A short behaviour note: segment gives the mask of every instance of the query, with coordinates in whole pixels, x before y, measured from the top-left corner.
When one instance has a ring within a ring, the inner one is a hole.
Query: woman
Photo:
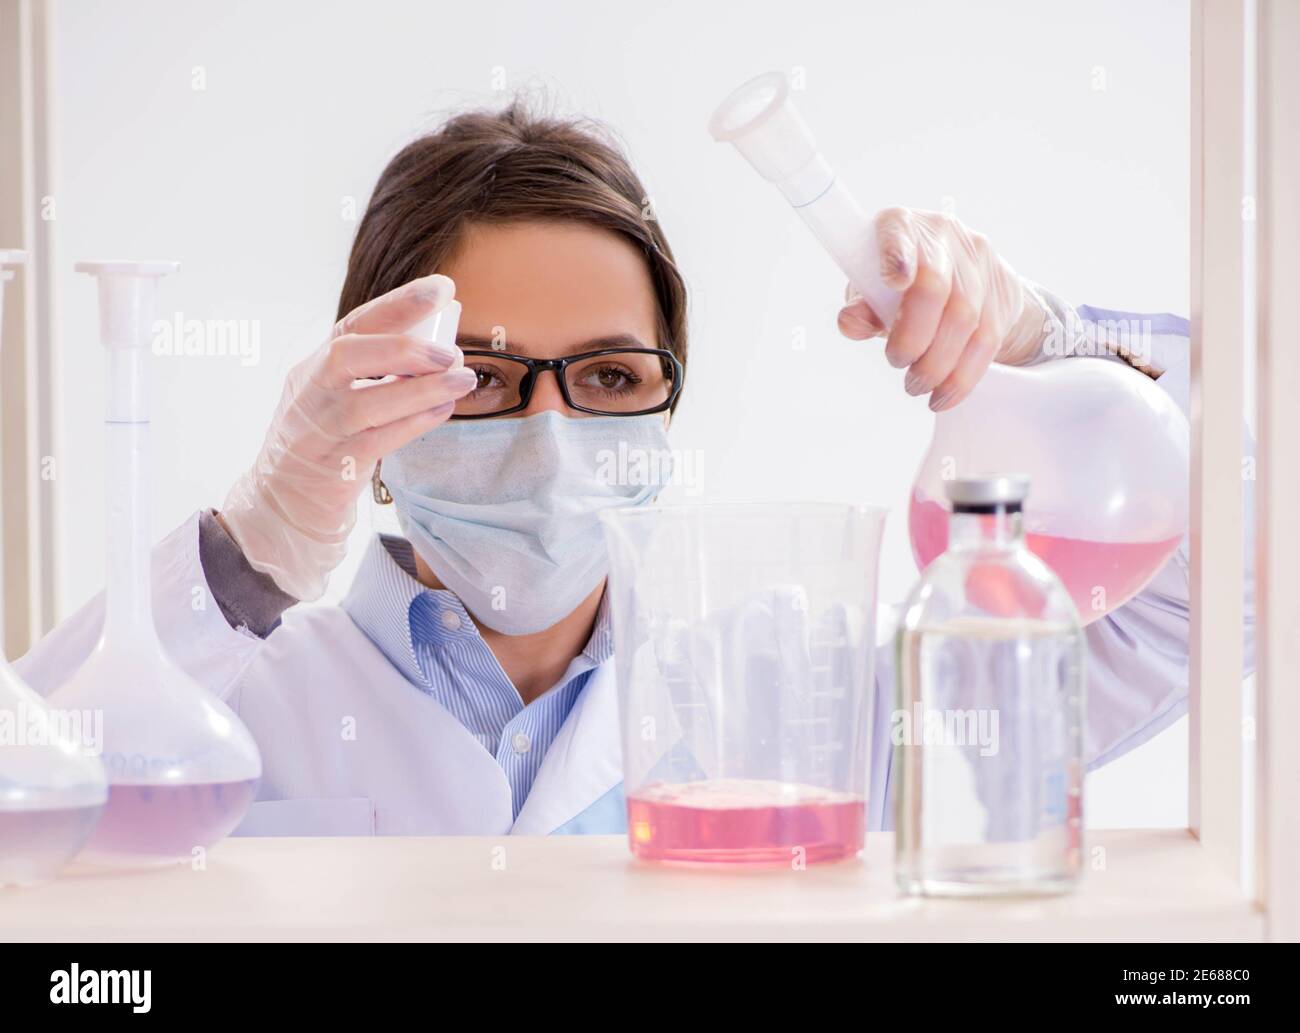
[[[172,657],[238,711],[263,750],[264,778],[243,834],[482,834],[622,831],[625,821],[617,718],[597,509],[646,503],[656,486],[611,483],[595,469],[598,455],[620,447],[659,451],[687,367],[686,290],[660,225],[642,214],[646,192],[622,155],[591,126],[534,117],[517,103],[500,113],[466,113],[405,148],[383,172],[357,234],[331,340],[291,372],[260,456],[217,512],[200,512],[157,546],[154,567],[157,623]],[[960,403],[992,361],[1028,364],[1080,332],[1072,309],[1018,277],[981,238],[945,216],[892,209],[877,222],[886,281],[905,295],[884,349],[892,364],[909,369],[904,386],[939,410]],[[1186,705],[1188,583],[1182,553],[1140,597],[1090,628],[1088,758],[1095,765],[1120,754],[1174,720]],[[359,495],[395,501],[406,538],[378,537],[340,607],[295,607],[318,597],[342,554]],[[42,641],[22,663],[23,674],[43,692],[55,688],[82,662],[99,632],[102,602],[95,600]],[[1185,392],[1186,326],[1179,321],[1156,336],[1160,381]],[[871,827],[888,824],[888,750],[877,745],[871,792]],[[882,332],[868,306],[852,297],[838,316],[842,332],[860,340]],[[436,314],[443,320],[434,343],[408,332]],[[455,293],[462,313],[455,346],[447,338]],[[889,699],[889,657],[882,651],[877,675]]]

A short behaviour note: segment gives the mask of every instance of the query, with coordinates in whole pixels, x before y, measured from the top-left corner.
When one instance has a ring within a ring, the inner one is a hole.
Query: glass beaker
[[[103,759],[111,787],[105,813],[78,861],[131,866],[189,859],[232,832],[251,805],[261,773],[261,757],[252,738],[232,710],[166,657],[152,618],[148,369],[157,280],[177,267],[169,262],[79,262],[76,269],[98,276],[101,338],[107,352],[108,383],[106,420],[107,572],[103,634],[85,664],[50,696],[51,703],[65,709],[99,711],[103,713]]]
[[[53,877],[86,841],[101,813],[107,796],[107,784],[100,761],[87,751],[93,748],[93,731],[80,728],[81,715],[63,715],[53,711],[21,679],[5,658],[0,620],[0,885],[32,885]],[[0,250],[0,321],[2,325],[4,285],[14,277],[11,267],[25,265],[28,255],[23,251]]]
[[[903,893],[932,895],[971,895],[1062,892],[1075,886],[1081,870],[1085,642],[1072,601],[1057,576],[1027,548],[1020,514],[1029,480],[1015,477],[957,479],[947,485],[952,514],[948,549],[927,567],[905,604],[896,639],[898,688],[891,723],[896,816],[896,879]]]
[[[959,406],[936,415],[934,434],[916,475],[909,507],[909,536],[918,569],[923,570],[947,548],[949,515],[944,486],[955,478],[971,477],[989,469],[1014,469],[1028,476],[1034,488],[1021,516],[1029,550],[1046,562],[1063,582],[1085,625],[1130,601],[1169,560],[1187,530],[1189,425],[1174,401],[1151,380],[1114,359],[1076,357],[1025,368],[994,367]]]
[[[796,864],[853,856],[863,847],[873,692],[877,567],[885,510],[866,506],[738,504],[654,506],[601,513],[610,559],[609,579],[623,743],[630,848],[636,857],[659,861]]]

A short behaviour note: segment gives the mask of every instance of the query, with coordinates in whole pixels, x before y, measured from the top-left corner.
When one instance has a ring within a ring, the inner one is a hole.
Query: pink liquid
[[[680,784],[652,784],[628,798],[629,842],[634,855],[644,860],[742,864],[790,864],[832,861],[855,855],[864,845],[865,801],[855,795],[807,786],[756,780],[715,780]]]
[[[1083,623],[1089,623],[1132,598],[1168,560],[1179,544],[1181,536],[1159,541],[1115,543],[1066,538],[1029,533],[1025,536],[1028,548],[1052,568],[1070,593]],[[943,505],[914,494],[909,508],[909,529],[913,553],[919,569],[923,569],[947,548],[949,512]],[[994,571],[988,570],[981,583],[969,586],[974,596],[992,612],[1033,612],[1033,601],[1004,595],[1012,589]],[[1104,599],[1104,609],[1094,609],[1093,598]],[[1105,594],[1100,596],[1093,595],[1099,589]],[[1005,598],[1005,606],[999,603],[999,598]]]
[[[94,864],[155,863],[191,859],[195,848],[207,848],[228,835],[245,815],[254,798],[258,779],[219,783],[169,784],[111,784],[104,816],[79,860]]]
[[[71,859],[88,839],[103,809],[103,804],[89,806],[41,810],[0,811],[0,885],[32,885],[54,877],[67,861]]]

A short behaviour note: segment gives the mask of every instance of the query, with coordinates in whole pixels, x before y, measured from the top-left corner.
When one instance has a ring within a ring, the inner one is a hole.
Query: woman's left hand
[[[930,409],[939,411],[953,407],[968,395],[993,361],[1020,365],[1037,357],[1050,317],[1041,299],[990,246],[986,238],[945,214],[889,207],[875,217],[882,278],[888,287],[902,292],[901,306],[889,332],[884,353],[894,367],[909,367],[904,386],[911,395],[930,393]],[[865,339],[885,333],[885,328],[866,302],[850,287],[837,322],[842,333],[853,339]]]

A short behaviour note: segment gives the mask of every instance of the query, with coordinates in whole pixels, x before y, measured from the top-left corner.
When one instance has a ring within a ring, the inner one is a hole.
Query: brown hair
[[[338,308],[338,319],[361,304],[415,278],[434,272],[454,251],[467,224],[530,220],[579,222],[611,230],[632,242],[644,254],[657,299],[659,346],[668,349],[685,365],[687,354],[687,291],[661,227],[649,211],[648,195],[626,157],[605,128],[593,122],[533,114],[523,99],[517,98],[501,111],[472,111],[451,118],[436,131],[409,143],[391,160],[379,178],[355,237]]]

